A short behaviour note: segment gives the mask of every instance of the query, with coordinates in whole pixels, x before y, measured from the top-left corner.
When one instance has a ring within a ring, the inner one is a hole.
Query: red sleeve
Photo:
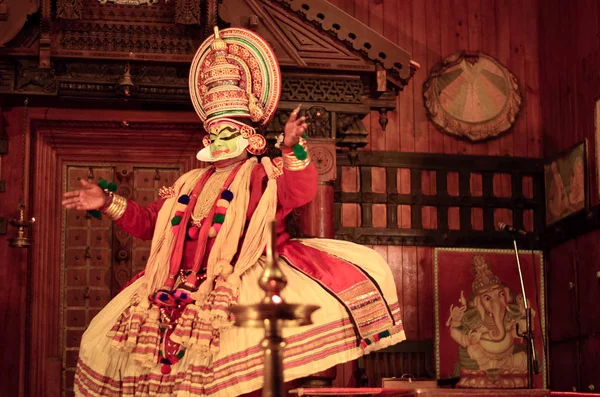
[[[318,179],[316,168],[311,162],[304,170],[296,171],[292,171],[284,169],[283,174],[277,180],[277,187],[278,203],[276,215],[277,223],[277,245],[281,244],[291,238],[286,231],[286,224],[285,219],[290,212],[295,208],[302,206],[313,200],[316,195],[318,186]],[[260,164],[254,168],[251,176],[250,193],[247,215],[247,221],[249,222],[257,207],[266,187],[268,179],[264,167]]]
[[[152,239],[158,213],[166,199],[160,199],[145,207],[142,206],[132,200],[128,200],[126,209],[122,217],[114,222],[124,230],[133,236],[144,240],[148,240]]]
[[[283,168],[283,175],[279,177],[277,181],[278,195],[278,202],[282,209],[287,209],[291,210],[302,206],[312,201],[316,197],[318,186],[318,175],[314,165],[311,161],[305,169],[297,171],[293,171]]]

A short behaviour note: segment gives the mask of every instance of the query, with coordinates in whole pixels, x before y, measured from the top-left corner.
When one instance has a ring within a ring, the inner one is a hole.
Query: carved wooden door
[[[63,396],[73,396],[73,380],[82,335],[92,319],[122,288],[130,279],[144,269],[150,252],[150,241],[142,241],[130,236],[104,216],[99,220],[81,211],[73,210],[65,210],[63,216],[63,232],[64,240],[62,270],[61,329],[63,345]],[[147,205],[158,198],[158,190],[163,186],[171,186],[182,172],[178,166],[141,164],[137,165],[113,163],[109,164],[81,164],[73,163],[65,165],[63,177],[63,190],[71,190],[79,188],[81,178],[95,184],[102,179],[116,182],[118,186],[117,194],[133,199],[141,205]]]

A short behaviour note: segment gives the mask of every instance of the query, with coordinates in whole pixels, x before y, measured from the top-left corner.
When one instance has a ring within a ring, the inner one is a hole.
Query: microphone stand
[[[523,298],[524,302],[526,319],[526,328],[523,333],[519,333],[519,327],[518,322],[516,331],[518,336],[525,339],[527,342],[527,366],[528,388],[533,389],[533,373],[539,373],[536,354],[534,346],[534,336],[532,328],[532,311],[526,297],[525,287],[523,277],[518,250],[516,239],[513,233],[513,245],[515,253]]]

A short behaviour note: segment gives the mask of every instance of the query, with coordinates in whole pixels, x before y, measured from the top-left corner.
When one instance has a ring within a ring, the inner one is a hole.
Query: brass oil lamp
[[[261,343],[264,353],[264,381],[262,397],[283,397],[283,358],[282,353],[286,343],[282,336],[282,328],[303,326],[312,324],[311,315],[320,307],[316,305],[288,304],[281,298],[281,291],[285,288],[287,281],[278,264],[278,256],[276,250],[276,221],[272,221],[269,226],[270,241],[267,245],[267,261],[259,282],[260,287],[265,291],[265,297],[260,303],[252,305],[236,305],[229,309],[235,316],[235,325],[241,327],[265,328],[265,337]]]

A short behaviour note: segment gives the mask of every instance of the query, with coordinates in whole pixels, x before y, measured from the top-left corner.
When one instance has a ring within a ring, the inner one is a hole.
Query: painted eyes
[[[227,135],[227,132],[226,132],[222,130],[222,131],[219,135],[211,133],[210,136],[211,143],[215,141],[217,139],[217,135],[221,141],[226,141],[234,139],[241,135],[241,132],[234,130],[235,131],[233,134]]]

